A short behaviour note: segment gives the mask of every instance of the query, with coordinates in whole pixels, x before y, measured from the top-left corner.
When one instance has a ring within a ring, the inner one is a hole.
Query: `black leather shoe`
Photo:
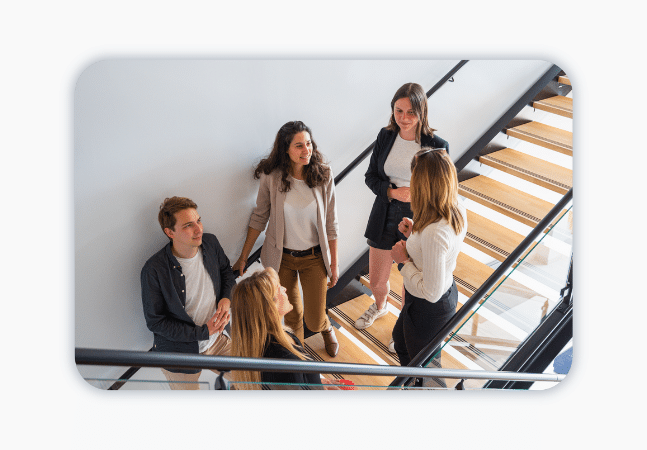
[[[339,344],[337,340],[333,326],[331,325],[329,329],[321,332],[325,345],[325,349],[329,356],[334,357],[338,354],[339,348]]]

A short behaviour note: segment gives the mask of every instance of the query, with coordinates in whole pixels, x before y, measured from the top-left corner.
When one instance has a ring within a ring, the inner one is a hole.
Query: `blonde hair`
[[[412,168],[412,174],[410,186],[411,192],[411,207],[413,214],[413,231],[417,232],[422,230],[431,223],[436,223],[442,219],[446,219],[456,234],[460,233],[464,225],[464,219],[458,208],[458,181],[456,168],[444,148],[435,149],[429,148],[423,148],[414,157],[411,164]]]
[[[262,271],[258,271],[238,283],[232,291],[231,308],[231,333],[232,343],[231,356],[262,358],[272,336],[282,346],[300,359],[306,359],[294,346],[294,341],[286,332],[282,324],[275,300],[276,288],[279,284],[279,278],[275,270],[271,268],[267,268]],[[232,371],[233,381],[260,383],[261,376],[259,371]],[[260,384],[253,384],[242,383],[236,385],[236,389],[251,390],[261,389]]]

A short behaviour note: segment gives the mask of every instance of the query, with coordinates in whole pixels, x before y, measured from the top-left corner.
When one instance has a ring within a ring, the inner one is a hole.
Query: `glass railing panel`
[[[119,374],[116,376],[106,376],[96,377],[87,375],[87,372],[82,374],[83,378],[91,385],[100,389],[106,390],[110,389],[127,390],[167,390],[172,389],[213,390],[218,375],[210,370],[206,369],[201,372],[197,380],[178,382],[171,386],[160,368],[150,367],[141,367],[133,374],[128,378],[121,378],[120,375],[127,373],[127,367],[105,366],[107,373]]]
[[[564,213],[554,221],[513,267],[509,269],[500,282],[478,306],[444,342],[435,359],[426,367],[459,368],[477,370],[498,371],[510,356],[540,324],[544,318],[558,305],[561,289],[565,286],[571,261],[572,245],[572,201],[565,209]],[[477,389],[488,381],[470,380],[465,382],[466,387]],[[469,299],[465,296],[459,293],[459,304],[463,304]],[[498,264],[493,264],[494,270]]]
[[[452,380],[446,379],[447,383],[434,377],[429,379],[424,379],[421,385],[403,386],[398,386],[392,387],[388,385],[374,384],[353,384],[351,385],[338,383],[338,380],[331,380],[325,381],[321,384],[285,383],[268,383],[230,382],[228,387],[232,390],[306,390],[333,391],[367,391],[380,390],[384,391],[389,390],[454,390],[461,380]]]
[[[166,380],[144,379],[121,379],[117,378],[113,379],[107,378],[83,378],[92,386],[102,390],[117,389],[122,391],[127,390],[213,390],[213,384],[206,381],[190,382],[176,382],[172,384]]]

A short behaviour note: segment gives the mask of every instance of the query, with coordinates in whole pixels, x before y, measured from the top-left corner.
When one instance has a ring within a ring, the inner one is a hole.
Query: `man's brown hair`
[[[175,213],[190,208],[197,209],[197,204],[190,199],[183,197],[174,196],[170,198],[166,198],[160,206],[158,217],[159,222],[163,232],[165,228],[169,228],[173,230],[176,223]]]

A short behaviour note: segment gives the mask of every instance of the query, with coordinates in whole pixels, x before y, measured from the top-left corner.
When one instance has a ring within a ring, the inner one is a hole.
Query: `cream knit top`
[[[453,282],[453,273],[461,246],[467,231],[467,220],[465,207],[459,202],[458,207],[465,223],[461,232],[458,236],[445,218],[429,225],[419,232],[412,233],[406,243],[406,249],[413,262],[407,262],[402,268],[401,272],[406,290],[411,294],[417,297],[422,298],[434,303],[450,288]]]

